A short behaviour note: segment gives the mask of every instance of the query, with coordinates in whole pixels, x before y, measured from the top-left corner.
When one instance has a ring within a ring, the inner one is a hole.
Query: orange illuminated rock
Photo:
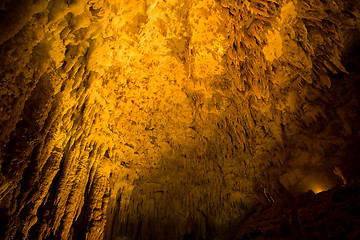
[[[359,3],[355,0],[300,1],[280,0],[233,1],[229,0],[50,0],[28,1],[2,0],[0,7],[0,239],[181,239],[185,236],[200,239],[210,239],[241,220],[258,204],[266,205],[312,189],[313,177],[319,175],[326,179],[326,188],[343,184],[338,172],[332,172],[337,165],[348,183],[358,181],[359,131],[359,30]]]

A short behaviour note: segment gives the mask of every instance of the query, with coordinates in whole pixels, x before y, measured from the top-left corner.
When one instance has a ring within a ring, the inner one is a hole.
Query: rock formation
[[[279,202],[266,209],[256,212],[243,223],[235,239],[330,239],[360,239],[359,219],[360,205],[360,188],[358,184],[354,186],[338,187],[329,191],[320,193],[316,195],[311,191],[296,198]]]
[[[60,0],[0,0],[0,234],[3,239],[121,239],[212,239],[246,217],[253,209],[296,196],[309,190],[317,192],[346,183],[358,182],[360,146],[359,70],[360,2],[355,0]]]

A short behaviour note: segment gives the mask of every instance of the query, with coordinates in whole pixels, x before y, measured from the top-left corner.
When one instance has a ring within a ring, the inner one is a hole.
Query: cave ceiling
[[[359,133],[359,5],[358,1],[320,0],[89,0],[0,0],[0,165],[0,226],[4,239],[113,239],[117,237],[143,239],[177,239],[186,233],[192,233],[198,238],[212,238],[208,234],[220,232],[244,217],[252,208],[311,190],[317,192],[358,178]]]

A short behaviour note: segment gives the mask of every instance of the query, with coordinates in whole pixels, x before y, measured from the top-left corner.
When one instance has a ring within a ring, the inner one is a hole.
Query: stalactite
[[[358,182],[358,156],[359,108],[358,91],[359,5],[358,1],[318,0],[293,1],[289,0],[173,0],[161,1],[81,0],[72,1],[56,0],[25,1],[3,0],[0,6],[0,237],[7,239],[181,239],[185,236],[209,240],[245,217],[249,212],[266,207],[271,203],[318,187],[329,188],[338,184]]]

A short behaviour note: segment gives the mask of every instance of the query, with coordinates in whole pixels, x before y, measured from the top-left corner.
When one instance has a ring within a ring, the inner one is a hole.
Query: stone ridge
[[[271,203],[310,190],[325,190],[345,181],[349,183],[359,181],[359,69],[359,2],[355,0],[252,0],[237,1],[231,0],[1,0],[0,8],[0,239],[182,239],[184,235],[199,239],[210,239],[242,220],[256,205],[267,206]]]

